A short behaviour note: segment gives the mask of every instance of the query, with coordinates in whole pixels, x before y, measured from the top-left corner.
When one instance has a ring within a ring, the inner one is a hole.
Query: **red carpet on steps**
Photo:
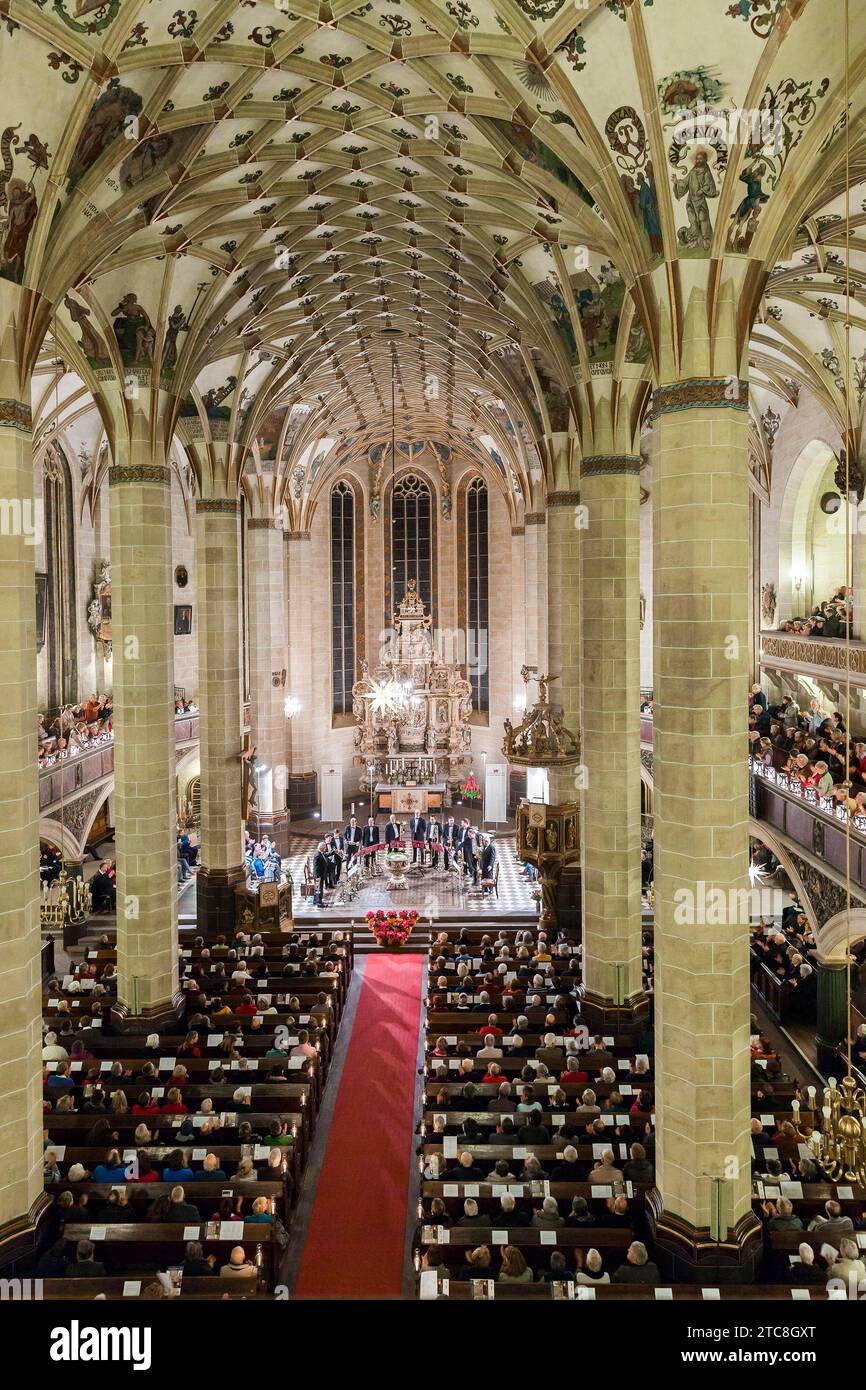
[[[421,954],[376,953],[368,957],[294,1293],[297,1298],[397,1298],[401,1294],[412,1144],[424,958]]]

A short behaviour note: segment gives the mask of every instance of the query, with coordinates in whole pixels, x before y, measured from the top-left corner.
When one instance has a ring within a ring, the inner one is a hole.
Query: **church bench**
[[[466,1118],[474,1120],[482,1130],[493,1131],[502,1116],[485,1110],[477,1111],[455,1111],[450,1109],[446,1111],[434,1110],[426,1112],[421,1123],[421,1134],[434,1138],[434,1115],[445,1113],[446,1117],[445,1134],[456,1135]],[[605,1128],[612,1142],[618,1137],[624,1141],[628,1138],[624,1133],[618,1136],[614,1133],[615,1129],[634,1131],[635,1135],[644,1134],[646,1123],[651,1122],[650,1112],[641,1112],[633,1116],[618,1111],[614,1112],[602,1112],[602,1120],[611,1117]],[[544,1111],[541,1121],[552,1133],[569,1118],[568,1112],[558,1111],[554,1114]],[[519,1129],[525,1116],[508,1116],[516,1121],[514,1129]],[[575,1142],[572,1138],[562,1139],[563,1146]]]
[[[106,1265],[106,1273],[128,1269],[158,1271],[183,1261],[186,1241],[193,1239],[203,1243],[205,1257],[213,1253],[220,1265],[227,1263],[232,1249],[237,1245],[242,1245],[248,1258],[260,1265],[261,1276],[269,1290],[274,1286],[278,1248],[272,1237],[272,1226],[261,1223],[243,1224],[242,1235],[209,1234],[209,1223],[198,1223],[197,1234],[191,1234],[195,1223],[183,1224],[136,1222],[103,1225],[95,1223],[69,1224],[64,1229],[63,1238],[73,1246],[81,1239],[91,1240],[95,1246],[94,1259]]]
[[[860,1258],[866,1258],[866,1232],[862,1231],[852,1233],[826,1234],[820,1231],[765,1231],[766,1243],[775,1254],[796,1254],[801,1243],[808,1243],[817,1254],[824,1243],[838,1249],[842,1239],[853,1239],[858,1245]]]
[[[598,1082],[557,1082],[558,1088],[562,1090],[570,1101],[577,1102],[587,1088],[594,1090],[598,1099],[606,1099],[614,1091],[618,1089],[616,1083]],[[462,1101],[462,1083],[455,1081],[438,1081],[428,1075],[425,1084],[425,1105],[429,1107],[434,1104],[436,1096],[442,1091],[454,1102]],[[479,1102],[495,1099],[498,1091],[498,1083],[478,1082],[473,1081]],[[641,1083],[640,1089],[644,1097],[652,1098],[655,1083]],[[513,1087],[522,1084],[511,1077],[502,1077],[510,1081]]]
[[[417,1245],[420,1249],[437,1248],[447,1266],[465,1266],[467,1252],[485,1244],[491,1250],[494,1271],[498,1268],[497,1251],[507,1244],[519,1247],[527,1262],[535,1268],[547,1266],[551,1250],[557,1249],[563,1252],[596,1248],[602,1255],[606,1269],[612,1269],[611,1260],[621,1263],[635,1235],[631,1228],[619,1229],[602,1226],[590,1226],[581,1228],[561,1227],[548,1231],[519,1226],[509,1227],[503,1219],[490,1226],[457,1227],[439,1228],[425,1225],[420,1228]],[[566,1255],[567,1265],[574,1269],[574,1260]]]
[[[498,1015],[498,1025],[507,1037],[519,1032],[516,1025],[518,1016],[526,1016],[529,1026],[528,1031],[535,1033],[546,1030],[545,1020],[548,1013],[554,1014],[555,1023],[549,1030],[561,1036],[571,1025],[570,1016],[563,1010],[556,1010],[552,1007],[504,1009],[488,1004],[479,1009],[465,1010],[438,1010],[429,1012],[427,1018],[427,1035],[457,1035],[460,1042],[480,1035],[490,1013]],[[629,1045],[634,1050],[633,1039]]]
[[[67,1190],[76,1195],[87,1193],[92,1210],[94,1199],[105,1201],[111,1192],[121,1185],[128,1194],[130,1205],[136,1210],[143,1208],[138,1217],[139,1222],[146,1219],[146,1211],[154,1200],[170,1191],[173,1184],[169,1182],[149,1183],[103,1184],[85,1180],[78,1183],[63,1182],[52,1185],[50,1192],[55,1196]],[[294,1185],[285,1181],[259,1180],[255,1182],[235,1184],[232,1190],[232,1203],[239,1196],[243,1198],[246,1210],[250,1209],[252,1201],[261,1196],[268,1198],[284,1225],[288,1226]],[[229,1186],[227,1181],[187,1180],[181,1182],[185,1193],[185,1201],[199,1208],[202,1221],[207,1220],[220,1205]]]
[[[503,1080],[510,1080],[514,1085],[531,1084],[522,1082],[520,1074],[525,1066],[534,1062],[531,1057],[506,1057],[494,1059],[501,1070]],[[437,1065],[443,1065],[449,1074],[459,1071],[459,1064],[462,1058],[439,1059],[432,1058],[426,1061],[424,1069],[428,1079],[435,1082]],[[604,1064],[588,1063],[581,1061],[581,1069],[589,1073],[589,1081],[577,1083],[582,1089],[591,1088],[599,1094],[596,1078],[604,1068]],[[651,1072],[650,1081],[645,1081],[641,1078],[629,1081],[623,1080],[613,1086],[623,1094],[630,1094],[623,1089],[629,1085],[632,1089],[631,1094],[653,1085]],[[476,1063],[474,1056],[470,1059],[475,1063],[474,1069],[484,1074],[484,1059]],[[478,1084],[474,1076],[465,1078]]]
[[[630,1284],[603,1284],[590,1287],[575,1285],[575,1300],[591,1299],[610,1302],[657,1301],[657,1290],[653,1285]],[[717,1287],[720,1301],[792,1301],[796,1286],[772,1285],[740,1285],[722,1284]],[[528,1300],[539,1301],[553,1299],[555,1295],[552,1283],[535,1281],[523,1284],[501,1284],[496,1280],[494,1300]],[[701,1285],[671,1285],[662,1283],[658,1287],[669,1291],[673,1301],[704,1302]],[[469,1300],[474,1298],[473,1286],[468,1282],[449,1280],[448,1299]],[[810,1300],[826,1301],[826,1291],[819,1287],[811,1287],[807,1290]]]
[[[219,1060],[220,1049],[226,1036],[242,1035],[241,1055],[260,1058],[269,1050],[274,1048],[277,1036],[276,1027],[284,1028],[279,1015],[265,1015],[263,1019],[264,1026],[254,1030],[249,1027],[250,1019],[244,1015],[234,1023],[221,1023],[212,1030],[199,1030],[198,1049],[210,1060]],[[99,1056],[92,1059],[74,1059],[94,1065],[96,1061],[113,1060],[129,1055],[131,1041],[128,1035],[108,1035],[97,1038],[87,1049],[94,1052],[98,1046]],[[141,1064],[148,1061],[156,1063],[163,1057],[175,1057],[177,1062],[187,1065],[187,1057],[175,1051],[182,1043],[184,1035],[164,1036],[159,1054],[141,1052],[140,1057]],[[308,1027],[295,1016],[295,1027],[288,1032],[288,1038],[296,1038],[299,1031]],[[270,1058],[268,1062],[284,1060],[281,1058]],[[279,1036],[284,1042],[287,1036],[281,1032]]]
[[[512,1144],[488,1143],[478,1144],[457,1142],[458,1153],[468,1152],[477,1162],[490,1163],[491,1167],[500,1159],[519,1161],[530,1154],[538,1158],[543,1168],[562,1160],[565,1144],[522,1144],[518,1142]],[[628,1160],[628,1145],[618,1138],[597,1147],[613,1150],[617,1165]],[[443,1144],[431,1142],[428,1138],[422,1146],[421,1151],[425,1161],[435,1153],[442,1156]],[[579,1159],[584,1160],[593,1159],[592,1146],[588,1144],[577,1145]]]
[[[421,1198],[428,1201],[435,1197],[443,1198],[447,1205],[452,1202],[460,1205],[462,1215],[462,1204],[467,1196],[474,1196],[477,1201],[492,1200],[498,1204],[499,1197],[507,1192],[513,1194],[518,1202],[541,1201],[545,1194],[570,1202],[573,1197],[582,1196],[592,1205],[593,1201],[603,1205],[607,1198],[599,1197],[599,1188],[584,1181],[543,1183],[544,1192],[533,1195],[529,1181],[503,1183],[450,1181],[446,1182],[421,1179]],[[650,1189],[653,1184],[631,1184],[635,1199]],[[456,1186],[458,1193],[451,1193]]]
[[[525,1211],[540,1212],[544,1194],[517,1196],[516,1185],[504,1184],[490,1192],[468,1192],[459,1196],[450,1195],[450,1184],[436,1184],[449,1192],[440,1194],[453,1225],[449,1229],[472,1229],[460,1227],[458,1223],[464,1212],[464,1202],[467,1196],[473,1197],[480,1213],[490,1217],[492,1228],[497,1229],[507,1221],[498,1198],[513,1188],[518,1207]],[[601,1217],[601,1208],[593,1203],[603,1204],[605,1199],[592,1198],[592,1189],[588,1183],[551,1183],[549,1195],[557,1199],[560,1216],[568,1216],[573,1196],[584,1196],[590,1203],[590,1211],[598,1218],[597,1227],[624,1232],[634,1239],[634,1231],[625,1226],[609,1226]],[[650,1184],[635,1187],[628,1198],[633,1225],[637,1225],[643,1213],[643,1194],[651,1188]],[[419,1214],[419,1224],[436,1224],[436,1218],[429,1214],[429,1199]],[[597,1226],[589,1225],[585,1227],[560,1227],[559,1230],[593,1231]],[[523,1229],[533,1229],[523,1222]],[[479,1185],[490,1188],[490,1184]]]
[[[134,1131],[143,1122],[155,1137],[154,1142],[170,1142],[176,1126],[171,1122],[179,1117],[168,1115],[146,1116],[134,1116],[130,1114],[116,1115],[112,1114],[109,1118],[111,1130],[119,1135],[118,1144],[124,1144],[128,1148],[135,1147]],[[44,1124],[52,1144],[72,1144],[81,1143],[97,1118],[89,1114],[49,1113],[44,1118]],[[303,1145],[307,1129],[306,1114],[286,1108],[277,1112],[280,1120],[291,1125],[296,1134],[296,1143]],[[275,1117],[275,1112],[252,1112],[244,1112],[244,1119],[249,1120],[255,1130],[266,1130]]]
[[[445,1038],[449,1047],[467,1046],[476,1050],[481,1047],[485,1029],[482,1022],[468,1029],[464,1027],[458,1030],[437,1032],[432,1024],[428,1024],[427,1047],[432,1053],[440,1036]],[[540,1028],[536,1026],[519,1032],[524,1049],[530,1050],[544,1046],[544,1039],[547,1033],[552,1031],[556,1040],[555,1045],[564,1051],[568,1041],[577,1040],[577,1052],[582,1059],[589,1048],[589,1037],[578,1037],[550,1028]],[[616,1038],[608,1050],[617,1058],[627,1058],[636,1054],[634,1038]],[[502,1041],[517,1035],[518,1031],[515,1026],[513,1032],[505,1031],[501,1037],[497,1037],[497,1045],[506,1047],[510,1044]],[[497,1013],[500,1020],[498,1027],[503,1028],[501,1011],[491,1008],[490,1012]],[[513,1027],[516,1017],[509,1015],[509,1027]],[[479,1013],[478,1018],[483,1019],[485,1015]]]
[[[147,1287],[155,1281],[155,1275],[147,1274],[117,1277],[45,1279],[38,1281],[39,1297],[49,1301],[92,1301],[102,1294],[109,1300],[129,1299],[136,1302]],[[219,1299],[230,1298],[273,1302],[273,1294],[265,1289],[256,1278],[245,1279],[235,1276],[222,1277],[218,1275],[210,1277],[186,1276],[180,1280],[178,1296],[186,1300]]]
[[[121,1083],[138,1085],[138,1089],[152,1089],[153,1085],[168,1087],[174,1084],[170,1079],[175,1066],[184,1065],[189,1079],[184,1085],[207,1085],[216,1063],[223,1065],[225,1071],[231,1075],[233,1085],[252,1084],[263,1080],[267,1071],[275,1070],[295,1080],[294,1073],[301,1073],[301,1078],[316,1086],[321,1070],[321,1057],[247,1058],[248,1063],[260,1062],[259,1066],[240,1066],[227,1057],[223,1059],[218,1054],[210,1057],[193,1058],[186,1056],[177,1057],[168,1050],[162,1055],[172,1066],[159,1066],[160,1058],[133,1054],[82,1060],[80,1066],[75,1059],[70,1064],[70,1078],[75,1085],[102,1085]],[[157,1076],[149,1081],[139,1079],[142,1068],[148,1062],[153,1062],[157,1069]],[[87,1080],[87,1074],[90,1069],[97,1066],[101,1069],[98,1080]],[[119,1064],[130,1076],[112,1076],[111,1067]],[[55,1070],[57,1064],[47,1062],[48,1076]],[[249,1074],[249,1082],[233,1079]],[[310,1070],[303,1070],[303,1064],[310,1062]]]
[[[199,1108],[200,1100],[210,1098],[214,1106],[211,1116],[232,1115],[241,1120],[248,1120],[255,1114],[268,1121],[290,1108],[294,1111],[296,1104],[285,1093],[285,1086],[277,1084],[257,1087],[250,1097],[251,1105],[240,1107],[234,1099],[236,1084],[201,1086],[188,1086],[183,1088],[188,1109],[186,1114],[166,1114],[165,1118],[178,1124],[185,1119],[208,1118]],[[70,1118],[77,1114],[88,1118],[92,1124],[104,1116],[114,1128],[114,1120],[128,1118],[147,1124],[152,1116],[132,1116],[130,1110],[117,1117],[109,1107],[103,1112],[82,1111],[81,1107],[87,1096],[80,1090],[74,1088],[66,1094],[74,1094],[77,1108],[71,1115],[55,1111],[45,1112],[44,1123],[49,1124],[56,1118]],[[315,1111],[312,1107],[312,1099],[306,1100],[301,1095],[301,1133],[311,1134],[315,1121]],[[142,1089],[141,1085],[127,1082],[122,1087],[131,1106]],[[161,1105],[165,1100],[164,1094],[156,1099]]]
[[[221,1134],[217,1141],[199,1146],[157,1143],[142,1146],[158,1170],[178,1148],[184,1154],[185,1164],[195,1172],[201,1171],[205,1153],[213,1153],[230,1179],[246,1151],[251,1149],[255,1168],[260,1175],[269,1171],[267,1157],[254,1157],[260,1146],[225,1143]],[[110,1146],[64,1145],[48,1145],[63,1151],[58,1161],[62,1172],[72,1164],[79,1163],[90,1173],[104,1160]],[[300,1178],[302,1153],[296,1146],[280,1146],[280,1153],[285,1159],[285,1172],[295,1178]],[[66,1186],[76,1191],[81,1184],[71,1183],[64,1175],[59,1183],[51,1184],[46,1190],[52,1195]],[[121,1156],[132,1155],[132,1146],[125,1148],[120,1144],[113,1146],[121,1151]],[[160,1186],[167,1190],[173,1185],[173,1179],[161,1181]],[[129,1186],[119,1182],[108,1186]],[[273,1181],[260,1176],[257,1181]],[[138,1185],[133,1183],[130,1190]]]

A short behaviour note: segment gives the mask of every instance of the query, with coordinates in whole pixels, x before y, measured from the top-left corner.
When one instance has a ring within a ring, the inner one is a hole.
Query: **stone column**
[[[613,451],[583,457],[580,472],[580,494],[587,521],[581,542],[583,719],[581,756],[587,772],[583,804],[583,975],[586,992],[583,1009],[600,1026],[616,1028],[647,1009],[641,970],[640,773],[640,691],[639,455]]]
[[[525,614],[525,663],[535,665],[543,672],[547,672],[547,633],[544,620],[548,602],[547,555],[547,517],[539,500],[536,509],[526,511],[524,518]]]
[[[159,445],[151,437],[147,418],[138,410],[132,417],[130,437],[121,436],[109,474],[109,513],[112,596],[112,642],[115,748],[115,829],[117,890],[118,1018],[138,1017],[151,1022],[168,1017],[180,1003],[177,968],[177,873],[171,550],[170,473]]]
[[[566,435],[553,436],[553,452],[558,461],[556,487],[547,494],[547,665],[543,670],[555,677],[549,692],[550,702],[563,708],[565,726],[579,735],[581,723],[581,585],[580,561],[582,537],[579,493],[577,489],[577,463],[570,460],[571,442]],[[559,772],[550,771],[550,805],[571,803],[579,800],[580,777],[575,767]],[[535,698],[536,688],[530,686],[529,703]]]
[[[288,851],[288,814],[286,808],[287,772],[287,726],[285,703],[289,689],[284,594],[284,543],[281,531],[272,517],[251,517],[247,524],[247,548],[251,717],[251,741],[262,769],[257,778],[257,802],[250,826],[252,834],[270,834],[283,856]],[[286,672],[286,684],[280,684],[281,672]]]
[[[4,597],[0,641],[4,716],[0,730],[0,943],[3,965],[0,977],[0,1047],[2,1086],[0,1137],[0,1240],[14,1244],[13,1257],[22,1254],[30,1245],[36,1220],[46,1205],[42,1180],[41,1000],[37,740],[37,679],[35,609],[35,543],[42,513],[34,508],[29,391],[19,375],[14,320],[22,308],[23,290],[0,278],[0,502],[4,510],[0,544],[0,588]]]
[[[312,622],[313,602],[312,545],[309,531],[286,532],[289,596],[288,619],[288,690],[300,706],[299,712],[292,717],[289,727],[290,763],[288,804],[294,817],[309,817],[318,805],[317,773],[313,765],[312,740],[312,655],[313,643]],[[329,630],[323,640],[330,641]]]
[[[674,1278],[751,1278],[760,1228],[751,1211],[748,893],[748,802],[746,753],[746,696],[748,676],[749,497],[747,436],[749,384],[738,376],[734,292],[729,280],[718,290],[711,370],[706,290],[692,288],[682,329],[678,370],[670,359],[671,325],[662,323],[662,383],[655,388],[656,446],[654,461],[655,884],[657,1189],[651,1204],[660,1252],[672,1261]],[[730,1221],[725,1242],[711,1240],[715,1178],[724,1178]]]
[[[839,1045],[846,1043],[848,1031],[848,993],[850,986],[848,966],[843,962],[825,961],[817,957],[817,1027],[816,1040],[818,1069],[826,1079],[831,1076],[839,1077],[845,1071],[845,1065],[838,1052]]]
[[[196,564],[197,570],[201,790],[201,870],[196,880],[198,927],[219,933],[230,931],[235,922],[234,887],[244,880],[243,856],[241,739],[242,711],[242,687],[240,657],[241,607],[239,552],[239,505],[236,498],[199,499],[196,506]]]

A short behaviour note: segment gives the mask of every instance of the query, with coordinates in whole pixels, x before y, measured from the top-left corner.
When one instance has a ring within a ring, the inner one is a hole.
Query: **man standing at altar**
[[[316,886],[316,891],[313,899],[314,905],[322,907],[324,899],[324,893],[330,877],[330,867],[326,851],[326,843],[323,839],[318,845],[316,852],[313,858],[312,871]]]
[[[418,842],[426,846],[427,834],[427,821],[421,814],[414,814],[410,822],[410,836],[413,843],[413,864],[417,862],[419,856],[423,865],[425,858],[425,848],[418,848]]]
[[[345,846],[343,838],[339,831],[334,827],[327,841],[327,854],[331,870],[329,886],[336,887],[339,882],[345,853]]]
[[[438,869],[440,852],[442,841],[442,828],[440,823],[435,817],[430,820],[428,825],[427,838],[431,854],[431,861],[433,869]]]
[[[480,862],[480,875],[483,893],[487,896],[493,895],[493,882],[495,874],[497,855],[496,848],[488,834],[482,834],[482,848]]]
[[[452,814],[448,817],[442,831],[441,837],[444,850],[444,866],[447,871],[450,867],[451,856],[456,856],[459,836],[459,829]]]
[[[356,818],[352,816],[344,832],[344,837],[347,860],[347,871],[351,866],[362,842],[362,830],[357,824]]]
[[[372,853],[367,857],[371,873],[378,873],[378,847],[381,842],[379,828],[373,816],[369,816],[362,833],[362,843],[365,848],[376,847]]]
[[[463,859],[464,873],[471,875],[474,881],[477,877],[478,864],[477,859],[477,846],[475,829],[465,817],[461,822],[461,828],[458,848],[462,851]]]
[[[385,840],[386,852],[390,847],[394,841],[401,839],[401,828],[392,812],[385,828]]]

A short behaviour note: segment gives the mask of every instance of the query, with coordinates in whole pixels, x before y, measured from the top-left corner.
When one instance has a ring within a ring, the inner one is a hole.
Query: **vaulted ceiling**
[[[76,375],[64,386],[65,414],[83,411],[87,395],[107,407],[119,381],[187,444],[200,477],[223,466],[277,491],[321,453],[333,461],[373,449],[388,436],[392,378],[401,435],[459,447],[488,436],[503,466],[526,488],[539,437],[591,418],[594,400],[615,381],[647,382],[634,396],[637,426],[658,356],[658,302],[667,293],[677,302],[709,264],[738,264],[746,333],[757,315],[752,341],[757,411],[780,410],[807,381],[844,415],[845,393],[828,352],[840,360],[840,263],[850,254],[853,307],[863,319],[862,196],[854,193],[855,228],[844,245],[844,176],[864,174],[866,6],[852,3],[845,82],[844,0],[417,0],[412,3],[219,0],[183,10],[172,0],[0,0],[3,83],[0,87],[0,274],[35,290],[29,352],[44,391],[60,357]],[[683,126],[709,112],[698,141]]]

